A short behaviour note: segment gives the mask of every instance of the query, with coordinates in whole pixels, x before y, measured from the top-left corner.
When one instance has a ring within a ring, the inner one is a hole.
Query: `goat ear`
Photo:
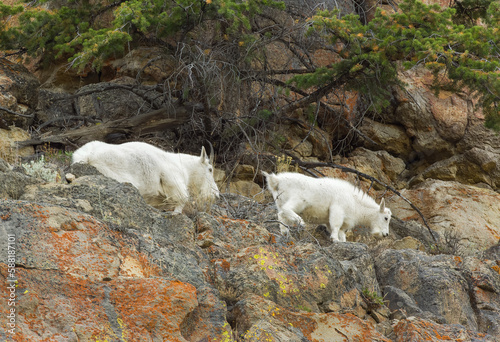
[[[208,158],[207,155],[206,151],[204,147],[205,146],[202,146],[200,158],[202,163],[205,163]]]
[[[385,200],[383,197],[380,203],[380,212],[383,213],[385,212]]]

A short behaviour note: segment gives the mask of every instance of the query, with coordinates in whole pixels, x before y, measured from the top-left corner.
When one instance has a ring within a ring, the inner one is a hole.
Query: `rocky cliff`
[[[74,167],[71,171],[78,176],[73,182],[46,183],[0,162],[0,234],[2,261],[14,257],[16,262],[0,262],[0,282],[5,285],[16,279],[15,289],[10,292],[16,305],[9,306],[6,298],[0,307],[2,318],[16,311],[8,327],[5,323],[0,331],[2,340],[25,341],[392,341],[494,341],[500,334],[500,246],[478,245],[464,254],[449,249],[445,242],[433,243],[427,230],[418,224],[394,220],[389,238],[378,242],[367,236],[365,242],[330,243],[321,228],[293,232],[291,237],[281,237],[275,222],[276,210],[272,204],[265,205],[240,196],[227,194],[207,213],[198,213],[189,217],[161,212],[147,205],[134,187],[103,177],[91,168]]]
[[[265,200],[257,170],[270,167],[253,150],[242,157],[230,182],[223,185],[234,194],[224,194],[209,213],[193,213],[188,216],[161,212],[147,205],[134,187],[104,177],[88,167],[62,170],[49,166],[47,173],[54,175],[55,182],[28,174],[22,167],[42,142],[70,145],[100,136],[130,140],[134,132],[133,121],[119,121],[146,115],[152,109],[143,98],[123,91],[132,81],[125,76],[137,74],[130,65],[139,60],[135,55],[114,62],[120,66],[121,78],[79,88],[76,77],[62,85],[73,84],[80,97],[55,88],[40,89],[39,81],[26,68],[4,60],[0,60],[0,158],[0,205],[0,282],[3,287],[1,340],[34,341],[500,341],[500,157],[500,137],[485,127],[481,113],[465,90],[460,96],[443,91],[437,97],[431,89],[430,73],[417,68],[400,75],[408,85],[405,92],[393,90],[391,105],[380,117],[364,118],[349,153],[333,157],[331,142],[335,132],[286,123],[281,129],[280,147],[304,160],[316,162],[329,156],[339,165],[361,171],[382,183],[360,182],[360,186],[386,201],[394,214],[389,238],[377,241],[360,228],[355,230],[346,243],[331,243],[322,226],[293,230],[290,237],[280,236],[276,221],[276,208]],[[317,169],[325,175],[359,180],[329,167]],[[93,129],[93,136],[70,135],[86,124]],[[64,181],[64,173],[70,171],[78,177],[72,182]],[[147,55],[137,64],[140,71],[149,59]],[[105,97],[94,91],[108,87]],[[105,130],[120,124],[119,132]],[[72,124],[75,130],[57,131]],[[398,192],[387,191],[382,182]],[[38,127],[32,136],[26,131]],[[30,140],[21,147],[16,142]],[[181,122],[187,118],[177,113]]]

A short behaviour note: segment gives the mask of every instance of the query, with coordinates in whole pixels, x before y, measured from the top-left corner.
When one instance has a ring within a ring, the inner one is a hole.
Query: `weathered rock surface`
[[[13,63],[4,58],[0,59],[0,106],[14,112],[22,115],[17,115],[7,111],[0,109],[0,128],[6,128],[12,125],[22,128],[27,129],[28,125],[32,123],[34,117],[33,113],[38,101],[38,88],[41,84],[36,77],[32,74],[23,66],[19,64]]]
[[[40,89],[39,91],[38,104],[36,112],[37,119],[45,125],[49,127],[56,122],[59,126],[62,123],[70,123],[75,116],[78,116],[72,100],[68,99],[71,95],[60,88],[54,89]],[[83,119],[80,115],[79,120]]]
[[[243,340],[248,341],[332,341],[356,340],[361,341],[391,341],[376,330],[368,323],[352,315],[347,315],[332,313],[318,313],[299,311],[292,311],[278,305],[274,302],[255,295],[251,295],[235,304],[234,314],[237,318],[236,322],[243,332]]]
[[[141,237],[133,234],[125,234],[112,230],[105,224],[88,215],[63,207],[8,200],[0,203],[2,241],[6,241],[6,234],[14,234],[16,238],[16,276],[19,282],[16,290],[17,298],[17,327],[14,339],[35,341],[61,339],[68,341],[81,341],[134,339],[140,341],[158,340],[185,341],[180,330],[181,321],[197,306],[196,290],[193,285],[162,276],[162,269],[150,261],[148,254],[141,251]],[[2,262],[0,271],[2,283],[6,283],[8,267]],[[7,308],[2,305],[2,316],[7,314]]]
[[[494,249],[489,249],[488,259],[442,255],[433,256],[421,251],[383,246],[416,246],[420,235],[414,232],[403,240],[371,242],[371,247],[361,243],[330,243],[327,239],[317,240],[316,234],[292,230],[292,237],[281,237],[275,222],[275,207],[233,195],[225,195],[210,214],[199,213],[191,217],[160,212],[148,206],[131,185],[119,183],[98,174],[91,167],[71,170],[78,177],[71,183],[44,183],[16,171],[1,163],[0,176],[21,178],[14,189],[0,182],[3,199],[0,203],[0,241],[6,241],[8,233],[16,236],[16,325],[14,336],[0,329],[0,339],[40,341],[61,339],[65,341],[125,340],[144,341],[402,341],[460,339],[491,342],[499,334],[500,294],[500,270]],[[4,284],[9,274],[6,249],[1,249],[0,280]],[[7,315],[8,306],[1,304],[0,314]],[[396,240],[404,228],[397,228],[393,235]]]
[[[497,341],[497,338],[485,336],[484,334],[471,332],[458,325],[438,324],[434,322],[414,317],[409,317],[408,319],[400,320],[394,327],[394,335],[397,336],[396,341],[428,341],[432,342],[445,341]]]
[[[29,146],[24,147],[20,147],[15,143],[22,141],[30,139],[30,135],[26,131],[14,126],[13,126],[8,129],[4,129],[0,128],[0,157],[10,163],[19,163],[21,160],[21,158],[31,156],[34,152],[33,147]]]
[[[383,149],[398,157],[403,158],[407,163],[408,175],[413,176],[413,184],[419,183],[429,178],[456,181],[466,184],[484,183],[496,190],[500,188],[500,138],[497,133],[485,128],[481,112],[475,112],[473,99],[465,93],[460,96],[442,90],[437,97],[431,88],[432,80],[431,72],[422,68],[414,68],[399,74],[401,79],[408,84],[405,91],[397,90],[393,94],[398,105],[384,113],[382,122],[366,120],[361,130],[379,145],[377,147],[366,141],[365,146],[374,149]]]
[[[407,159],[410,155],[412,151],[410,139],[402,125],[385,124],[374,121],[367,118],[364,121],[361,131],[377,143],[379,148],[381,147],[386,151],[397,157],[401,157]],[[373,148],[377,146],[369,146]]]
[[[456,248],[466,253],[466,249],[475,250],[483,250],[498,243],[500,236],[500,195],[496,192],[491,190],[449,181],[433,180],[426,180],[415,188],[402,190],[401,193],[422,211],[432,229],[441,233],[452,242],[456,244]],[[419,219],[415,212],[405,201],[398,197],[394,197],[387,202],[394,215],[402,220]]]
[[[120,85],[129,85],[134,84],[135,80],[130,78],[125,77],[109,82],[103,82],[96,84],[90,84],[79,89],[79,93],[95,92],[78,98],[78,103],[80,115],[95,118],[109,120],[114,120],[146,113],[152,110],[151,106],[142,98],[125,89],[119,89]],[[106,90],[103,94],[102,90],[114,87],[117,89]]]
[[[349,163],[352,163],[354,169],[374,177],[380,180],[386,184],[394,184],[398,188],[402,188],[405,184],[402,176],[406,168],[405,162],[401,159],[393,156],[386,151],[371,151],[364,148],[357,148],[351,155],[349,159]]]
[[[419,252],[411,250],[403,250],[399,251],[387,250],[380,255],[376,262],[378,276],[381,280],[390,298],[394,298],[395,302],[389,302],[389,308],[396,309],[398,305],[408,309],[407,313],[413,315],[423,315],[441,323],[458,324],[476,326],[477,321],[469,301],[467,280],[459,269],[461,258],[450,256],[439,256],[431,257]]]

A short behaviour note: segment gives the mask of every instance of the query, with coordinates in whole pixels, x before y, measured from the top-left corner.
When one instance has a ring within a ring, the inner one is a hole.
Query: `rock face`
[[[0,233],[1,241],[15,241],[15,325],[9,330],[0,330],[0,340],[26,341],[58,340],[71,341],[342,341],[383,341],[454,340],[495,341],[495,336],[500,336],[500,263],[494,246],[483,254],[489,257],[426,254],[427,242],[418,244],[417,228],[393,226],[390,240],[369,241],[371,246],[356,242],[332,243],[316,232],[293,230],[291,237],[282,237],[275,222],[276,210],[272,205],[263,205],[242,196],[226,195],[212,209],[212,213],[197,213],[190,217],[160,212],[146,204],[134,187],[101,176],[91,168],[70,170],[78,177],[71,183],[44,183],[0,163],[0,177],[18,179],[14,188],[7,182],[0,182]],[[7,249],[2,248],[0,258],[0,280],[4,285],[11,278],[12,270]],[[0,314],[6,316],[10,307],[4,303],[0,307]]]
[[[189,216],[161,212],[147,205],[134,187],[104,177],[92,168],[75,165],[70,171],[77,177],[69,183],[46,183],[0,161],[0,241],[14,242],[16,263],[12,265],[8,248],[0,249],[0,280],[4,285],[15,277],[14,306],[0,305],[0,314],[6,316],[15,308],[15,320],[9,331],[0,329],[0,340],[27,341],[382,341],[497,341],[500,333],[500,196],[499,136],[485,128],[480,113],[475,113],[470,99],[445,92],[436,97],[430,88],[430,74],[418,68],[401,74],[409,85],[406,93],[394,90],[394,106],[380,118],[366,119],[359,131],[372,139],[335,162],[368,174],[399,190],[405,198],[383,194],[394,215],[389,238],[379,241],[357,228],[346,243],[332,243],[321,227],[294,228],[288,237],[280,236],[274,205],[255,202],[265,197],[257,170],[270,168],[259,157],[242,159],[227,187],[232,194],[225,194],[209,213],[194,213]],[[123,101],[123,85],[142,68],[131,55],[117,62],[124,77],[104,85],[116,87],[103,98],[95,93],[79,97],[73,105],[59,99],[70,95],[54,90],[38,90],[39,82],[23,68],[0,60],[0,106],[31,117],[0,113],[0,156],[13,164],[22,156],[34,153],[15,149],[14,142],[30,138],[12,125],[28,127],[33,112],[41,122],[57,122],[70,114],[83,121],[132,116],[151,110],[139,97],[129,96]],[[330,136],[323,131],[291,127],[282,145],[305,161],[331,158]],[[420,217],[405,199],[418,206],[429,224],[429,230],[418,223]],[[321,169],[325,175],[355,179],[335,169]],[[144,71],[143,77],[151,82],[165,76]],[[359,184],[365,189],[385,190],[380,184]],[[78,91],[94,91],[105,84],[88,85]],[[151,51],[137,52],[143,62],[149,59]],[[219,171],[218,184],[225,182],[223,171]]]
[[[28,125],[32,123],[34,117],[33,113],[38,101],[38,87],[41,85],[37,78],[21,65],[13,63],[3,58],[0,61],[0,106],[14,112],[22,115],[18,115],[0,109],[0,128],[6,128],[12,125],[27,129]]]
[[[91,94],[79,97],[78,102],[79,110],[82,116],[86,117],[97,118],[101,120],[114,120],[122,118],[129,117],[146,113],[152,110],[150,105],[140,97],[126,90],[118,88],[122,85],[126,86],[134,83],[134,79],[124,77],[110,82],[102,82],[85,86],[79,89],[77,93],[85,93],[90,92]],[[104,96],[101,90],[116,87],[116,89],[106,91]],[[153,94],[150,98],[154,98]]]
[[[147,341],[153,338],[172,341],[184,341],[179,326],[185,318],[197,305],[196,291],[193,285],[164,277],[157,278],[161,273],[161,269],[149,261],[145,253],[140,252],[140,241],[130,236],[126,237],[90,216],[67,208],[50,205],[42,205],[26,202],[3,201],[0,207],[2,218],[2,239],[6,239],[5,233],[15,235],[17,289],[17,317],[15,338],[36,341],[47,339],[61,338],[67,341],[120,340],[136,340]],[[0,270],[4,283],[7,277],[7,266],[0,263]]]
[[[366,147],[383,149],[398,157],[407,161],[407,168],[413,177],[413,185],[428,179],[452,180],[471,185],[486,184],[496,190],[500,188],[500,140],[497,133],[485,128],[482,113],[474,111],[473,99],[465,93],[460,96],[442,90],[438,97],[431,91],[432,77],[431,72],[421,68],[414,69],[400,73],[401,80],[408,84],[405,92],[398,90],[394,92],[396,106],[384,113],[382,122],[366,120],[361,130],[378,144],[378,148],[367,142]]]
[[[427,180],[413,189],[405,189],[400,192],[414,204],[421,209],[432,229],[442,233],[449,239],[455,241],[457,249],[467,248],[484,250],[497,244],[500,238],[500,196],[497,192],[487,189],[461,184],[457,182],[448,182],[437,180]],[[409,206],[407,202],[398,197],[393,197],[388,205],[395,216],[403,220],[418,219],[414,210]]]
[[[6,129],[0,129],[0,157],[10,163],[19,163],[22,157],[26,157],[30,156],[34,153],[34,149],[30,146],[23,147],[19,147],[15,144],[19,141],[22,141],[30,139],[30,135],[25,131],[17,127],[13,126]]]

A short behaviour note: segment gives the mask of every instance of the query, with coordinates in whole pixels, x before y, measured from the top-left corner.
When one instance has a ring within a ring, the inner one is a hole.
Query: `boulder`
[[[358,148],[352,152],[349,158],[348,157],[349,162],[353,164],[353,168],[378,179],[386,184],[394,184],[396,188],[402,188],[405,184],[401,179],[401,175],[405,172],[406,166],[404,161],[391,155],[386,151],[373,151],[363,148]],[[379,183],[373,184],[376,188],[380,187]]]
[[[36,112],[36,116],[38,120],[49,127],[55,125],[60,127],[69,122],[75,122],[68,120],[69,117],[77,115],[73,105],[74,101],[68,98],[72,95],[59,87],[54,89],[40,89],[39,93],[37,110]]]
[[[6,233],[15,235],[17,289],[16,294],[17,319],[14,338],[33,341],[61,339],[86,341],[99,340],[133,339],[139,341],[150,341],[153,337],[171,341],[185,341],[180,330],[181,323],[198,304],[195,287],[187,283],[162,277],[162,270],[140,246],[140,237],[112,230],[105,224],[88,215],[63,207],[25,202],[2,201],[0,205],[2,228],[0,232],[2,240],[7,241]],[[0,279],[5,285],[8,277],[7,265],[2,263],[0,267]],[[2,306],[2,315],[6,315],[7,306]]]
[[[20,199],[26,190],[29,185],[39,184],[41,180],[29,176],[22,173],[11,170],[8,168],[3,171],[0,171],[0,199],[12,199],[16,200]]]
[[[471,299],[471,305],[474,307],[479,327],[478,331],[483,331],[493,336],[500,336],[500,271],[499,267],[496,263],[492,263],[472,257],[464,257],[460,266],[462,271],[468,280],[469,288],[469,295]]]
[[[492,184],[490,176],[482,170],[480,165],[470,161],[465,154],[458,154],[448,158],[434,163],[421,172],[415,179],[412,179],[412,183],[419,183],[426,179],[437,179],[447,181],[457,181],[466,184],[477,184],[481,183],[488,184]]]
[[[28,157],[34,154],[34,148],[30,146],[21,147],[17,146],[17,142],[21,142],[27,140],[31,138],[30,134],[26,131],[20,128],[14,126],[10,126],[8,130],[0,128],[0,158],[4,159],[7,162],[13,164],[20,164],[23,157]]]
[[[38,98],[38,90],[40,83],[36,77],[32,74],[24,66],[12,62],[4,58],[0,59],[0,106],[9,109],[10,111],[22,114],[23,115],[16,115],[0,109],[2,121],[0,121],[5,127],[13,125],[27,130],[29,126],[33,121],[34,116],[33,113],[37,106]]]
[[[345,272],[354,278],[360,289],[372,292],[381,293],[378,283],[374,283],[373,280],[376,276],[374,260],[370,253],[369,248],[367,245],[360,243],[346,242],[348,243],[335,243],[325,248],[325,252],[332,258],[338,260],[341,264]]]
[[[428,99],[429,108],[435,121],[436,130],[443,139],[447,141],[454,142],[459,141],[465,135],[468,121],[469,104],[467,100],[462,98],[456,94],[442,90],[437,97],[429,91],[425,92]]]
[[[88,85],[80,88],[77,93],[83,93],[93,91],[93,93],[78,97],[79,112],[81,116],[108,121],[131,117],[147,113],[153,110],[150,102],[128,90],[120,88],[120,85],[130,86],[134,84],[136,80],[125,77],[109,82],[104,82]],[[155,96],[150,93],[152,98]]]
[[[416,316],[423,315],[423,311],[422,311],[411,297],[404,291],[396,287],[388,285],[383,288],[384,297],[384,301],[386,302],[389,309],[394,312],[400,310],[404,310],[405,313],[410,316]]]
[[[244,180],[237,180],[231,182],[229,188],[229,193],[236,194],[255,199],[255,200],[260,201],[264,200],[264,194],[262,189],[259,185],[252,181]]]
[[[382,149],[399,158],[407,159],[412,151],[410,138],[408,136],[403,126],[392,124],[385,124],[366,118],[365,118],[360,129],[363,133],[371,138],[378,145],[374,146],[367,142],[364,143],[372,149]]]
[[[235,323],[242,333],[244,340],[255,341],[267,340],[278,341],[341,341],[346,340],[351,341],[391,341],[376,330],[373,326],[350,314],[322,313],[294,310],[292,311],[260,296],[250,295],[236,303],[234,311]]]
[[[293,136],[287,136],[287,140],[284,147],[287,149],[291,150],[297,154],[298,154],[300,158],[304,158],[309,157],[313,154],[313,144],[307,140],[301,139],[299,137]]]
[[[386,250],[376,260],[377,274],[383,285],[389,285],[402,290],[404,292],[388,291],[389,298],[395,298],[396,301],[389,304],[389,308],[395,308],[401,305],[412,314],[419,314],[419,309],[439,323],[460,324],[477,328],[477,318],[469,300],[467,278],[457,269],[460,261],[452,256],[444,255],[431,257],[415,250]]]
[[[256,178],[256,172],[254,166],[245,164],[241,164],[237,165],[234,171],[234,178],[241,180],[252,181]]]
[[[116,77],[125,77],[136,78],[140,75],[140,81],[146,83],[159,84],[169,77],[170,77],[175,68],[175,62],[168,58],[158,58],[158,56],[162,54],[162,50],[154,47],[141,47],[139,46],[130,51],[128,54],[121,58],[111,61],[111,64],[117,73]]]
[[[489,189],[476,187],[455,182],[449,182],[429,179],[412,189],[404,189],[400,193],[420,209],[432,229],[440,233],[463,252],[485,249],[494,245],[500,240],[500,195]],[[396,217],[403,220],[420,219],[416,212],[402,198],[394,196],[386,202]]]
[[[398,104],[394,111],[387,113],[386,118],[390,123],[402,125],[412,142],[412,149],[422,157],[432,161],[436,161],[450,156],[454,153],[456,142],[463,138],[466,133],[470,109],[466,100],[461,99],[456,95],[443,90],[438,97],[431,88],[432,84],[432,75],[430,71],[424,68],[413,68],[400,73],[401,80],[407,83],[405,90],[397,89],[394,94]]]
[[[496,269],[476,258],[468,257],[464,259],[460,257],[451,255],[442,255],[430,256],[418,251],[409,250],[385,250],[375,259],[375,263],[378,277],[381,281],[388,306],[392,311],[403,309],[407,314],[445,324],[458,324],[497,336],[499,331],[500,275]]]
[[[489,342],[497,341],[494,336],[476,333],[466,329],[462,326],[458,325],[438,324],[432,321],[416,317],[409,317],[409,318],[397,321],[393,327],[394,336],[396,341],[427,341],[431,342],[452,341],[466,341]]]

